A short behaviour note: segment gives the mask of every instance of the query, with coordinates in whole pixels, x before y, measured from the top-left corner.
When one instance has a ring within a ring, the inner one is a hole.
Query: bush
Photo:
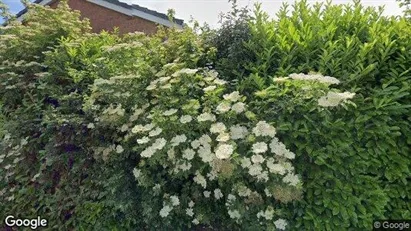
[[[242,8],[238,8],[236,0],[229,0],[232,4],[232,10],[225,14],[221,15],[221,24],[219,29],[209,31],[208,29],[204,34],[206,42],[217,49],[216,59],[214,61],[215,69],[221,74],[221,78],[228,81],[234,85],[237,81],[246,77],[251,73],[244,64],[248,62],[253,62],[255,59],[255,55],[248,52],[244,52],[246,42],[250,40],[251,36],[249,22],[251,19],[250,10],[246,7]]]
[[[137,33],[120,36],[116,33],[90,34],[87,22],[81,21],[78,13],[69,11],[64,3],[56,11],[33,5],[24,26],[13,21],[0,32],[0,91],[4,132],[0,146],[0,177],[1,218],[10,213],[17,217],[43,217],[49,220],[49,229],[104,229],[184,230],[210,226],[224,230],[331,229],[369,229],[376,218],[410,218],[410,187],[407,183],[410,173],[410,76],[411,44],[408,38],[411,31],[404,19],[386,18],[373,9],[363,10],[359,2],[352,6],[330,6],[309,8],[305,1],[296,4],[291,15],[287,16],[285,8],[279,12],[279,19],[271,20],[256,7],[255,17],[234,17],[239,23],[225,24],[226,33],[196,35],[196,28],[180,31],[162,28],[152,37]],[[228,40],[223,36],[239,36],[239,28],[244,28],[236,47],[222,49]],[[235,65],[228,63],[232,58],[236,60]]]
[[[289,209],[295,211],[296,228],[327,230],[344,228],[370,229],[373,219],[382,218],[410,219],[409,197],[410,153],[410,83],[410,27],[405,18],[381,17],[382,11],[364,7],[356,0],[353,5],[345,5],[317,4],[310,8],[304,0],[293,5],[293,10],[288,14],[288,6],[284,5],[277,15],[278,19],[272,20],[257,5],[254,18],[250,23],[251,38],[247,42],[241,53],[250,53],[256,57],[254,63],[246,60],[236,65],[246,67],[250,74],[246,79],[242,74],[236,77],[242,81],[238,87],[241,93],[249,94],[248,103],[250,107],[256,107],[267,114],[262,118],[278,121],[282,126],[278,133],[280,138],[297,156],[295,164],[297,172],[302,174],[304,185],[304,201]],[[295,101],[300,97],[312,97],[302,90],[310,86],[303,86],[300,93],[288,84],[278,86],[272,79],[300,72],[304,73],[315,72],[337,77],[341,82],[338,88],[342,91],[351,91],[356,93],[355,103],[356,108],[324,110],[318,111],[305,101]]]

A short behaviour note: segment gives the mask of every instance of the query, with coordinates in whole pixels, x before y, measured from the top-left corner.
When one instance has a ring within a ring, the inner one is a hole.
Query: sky
[[[219,15],[220,13],[229,11],[231,4],[226,0],[119,0],[128,3],[136,4],[162,13],[166,13],[168,9],[173,8],[176,12],[176,17],[184,20],[188,22],[192,15],[201,25],[205,22],[212,27],[218,27]],[[275,15],[283,1],[293,4],[294,0],[238,0],[238,6],[244,6],[248,5],[252,8],[255,2],[261,2],[263,10],[267,12],[270,15]],[[395,0],[362,0],[362,4],[365,6],[374,6],[376,7],[385,5],[385,10],[384,15],[401,15],[402,11]],[[3,0],[4,3],[9,6],[11,12],[15,14],[23,8],[19,0]],[[333,0],[333,4],[340,4],[351,3],[351,0]],[[308,0],[308,3],[315,3],[315,0]]]

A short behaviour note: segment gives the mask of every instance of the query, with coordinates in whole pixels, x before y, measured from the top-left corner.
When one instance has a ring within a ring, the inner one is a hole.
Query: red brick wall
[[[139,31],[148,34],[156,33],[157,27],[155,23],[141,18],[128,16],[118,12],[86,1],[87,0],[69,0],[68,2],[70,7],[75,10],[79,10],[82,16],[89,19],[94,32],[99,33],[101,30],[112,31],[114,27],[118,27],[121,34],[125,33]],[[49,4],[51,8],[55,8],[59,1],[55,1]]]

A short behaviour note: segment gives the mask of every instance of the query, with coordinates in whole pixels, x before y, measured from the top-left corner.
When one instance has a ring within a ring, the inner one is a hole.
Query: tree
[[[409,18],[410,20],[411,18],[411,0],[397,0],[397,2],[399,2],[400,7],[404,7],[404,11],[403,11],[405,15],[405,17]]]

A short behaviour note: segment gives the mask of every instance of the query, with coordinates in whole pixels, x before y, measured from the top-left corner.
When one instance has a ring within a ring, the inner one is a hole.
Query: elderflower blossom
[[[318,99],[318,105],[324,107],[333,107],[337,106],[342,102],[347,101],[345,100],[352,99],[355,95],[355,93],[346,92],[342,93],[335,92],[329,91],[326,96],[323,96]]]
[[[87,126],[87,128],[91,129],[95,128],[95,125],[93,123],[89,123]]]
[[[289,173],[283,178],[283,182],[286,183],[287,183],[292,186],[296,186],[300,181],[297,175]]]
[[[203,192],[204,196],[204,197],[209,198],[211,194],[211,192],[209,191],[205,191]]]
[[[157,128],[149,132],[149,137],[153,137],[159,135],[162,131],[162,129],[158,127]]]
[[[150,140],[150,138],[146,136],[140,139],[138,139],[136,140],[138,144],[144,144],[149,142]]]
[[[268,175],[268,171],[264,171],[262,172],[258,175],[257,176],[257,180],[258,182],[262,181],[267,182],[269,179]]]
[[[169,116],[174,114],[179,110],[175,109],[171,109],[166,111],[162,114],[165,116]]]
[[[251,162],[249,158],[245,157],[242,159],[241,160],[241,165],[243,168],[247,168],[251,166]]]
[[[140,115],[145,112],[144,111],[143,109],[136,109],[133,114],[130,118],[129,120],[132,122],[133,122],[138,119],[139,115]]]
[[[203,89],[205,93],[206,92],[212,91],[216,89],[216,86],[214,85],[210,86],[209,86]]]
[[[215,152],[218,159],[228,159],[231,155],[233,153],[234,149],[233,145],[227,144],[222,144],[218,146]]]
[[[231,107],[230,103],[226,102],[223,102],[219,104],[216,108],[217,112],[222,113],[228,112],[231,108]]]
[[[264,191],[267,197],[272,197],[272,195],[269,189],[267,188],[265,188]]]
[[[199,220],[198,219],[194,219],[192,222],[193,224],[198,225],[199,224]]]
[[[238,195],[242,197],[247,197],[251,195],[252,191],[248,188],[246,186],[242,186],[238,188]]]
[[[201,159],[204,163],[208,163],[213,161],[214,160],[214,156],[212,152],[211,151],[211,147],[200,147],[198,150],[198,154]]]
[[[194,207],[195,203],[192,201],[191,200],[188,204],[188,205],[190,208]]]
[[[253,143],[252,150],[253,152],[257,154],[266,152],[268,149],[267,144],[264,142],[258,142],[254,144]]]
[[[191,217],[193,217],[194,213],[192,208],[187,208],[186,210],[186,214]]]
[[[283,219],[279,219],[275,221],[274,224],[276,228],[281,230],[285,230],[286,226],[287,226],[287,222]]]
[[[241,98],[241,96],[238,91],[236,91],[232,92],[233,93],[223,95],[223,98],[226,100],[233,101],[231,102],[236,102],[240,100]]]
[[[132,133],[137,133],[146,132],[152,130],[154,128],[154,124],[148,124],[144,126],[140,125],[137,125],[132,128]]]
[[[129,127],[127,126],[129,125],[126,124],[122,125],[122,127],[120,129],[121,132],[123,132],[127,131]]]
[[[282,143],[275,137],[274,137],[269,145],[271,152],[279,156],[283,156],[288,159],[293,159],[295,158],[295,154],[286,148],[286,146]]]
[[[177,166],[177,168],[183,170],[181,171],[186,171],[190,170],[192,166],[191,163],[184,161],[183,163]]]
[[[189,115],[184,115],[180,117],[180,122],[183,124],[188,123],[192,121],[192,117]]]
[[[183,158],[187,159],[188,160],[192,160],[194,158],[195,152],[195,151],[191,149],[187,149],[185,150],[184,150],[183,154]]]
[[[168,216],[171,211],[172,211],[172,207],[171,207],[167,205],[165,206],[161,209],[159,213],[162,218],[163,216],[163,218]]]
[[[200,122],[211,121],[215,121],[216,119],[215,115],[214,115],[210,113],[204,113],[200,114],[197,118],[197,120]]]
[[[195,177],[193,178],[194,182],[195,182],[200,185],[204,188],[206,188],[207,182],[205,177],[201,175],[202,174],[198,171],[197,170]]]
[[[236,140],[245,138],[247,136],[248,132],[247,128],[243,126],[239,125],[235,125],[231,127],[230,126],[230,131],[231,139]]]
[[[198,72],[198,69],[194,69],[184,68],[180,70],[179,70],[171,75],[173,76],[171,77],[177,77],[183,74],[192,75]]]
[[[191,146],[194,150],[195,149],[199,148],[201,144],[199,140],[194,140],[191,142]]]
[[[120,154],[121,153],[124,151],[123,147],[121,145],[117,145],[116,148],[116,153]]]
[[[208,144],[212,141],[210,136],[209,136],[205,134],[203,135],[199,138],[200,143],[204,146]]]
[[[216,140],[220,142],[225,142],[229,140],[230,138],[229,133],[224,132],[220,133],[217,137]]]
[[[215,171],[211,171],[210,173],[207,173],[207,176],[210,181],[214,180],[215,178],[216,180],[217,174]]]
[[[267,206],[269,207],[263,212],[262,217],[263,217],[267,220],[272,220],[272,219],[274,216],[274,210],[271,206]]]
[[[267,164],[266,162],[268,168],[271,173],[273,173],[283,175],[286,173],[286,170],[283,165],[279,164],[275,164],[273,158],[270,158],[267,162]]]
[[[274,127],[269,124],[265,121],[259,121],[253,129],[253,133],[257,136],[265,136],[274,137],[276,133],[276,131]]]
[[[235,219],[237,220],[241,218],[241,216],[238,210],[228,210],[228,215],[229,213],[230,218]]]
[[[133,174],[136,180],[137,179],[141,176],[141,170],[140,170],[136,168],[133,169]]]
[[[218,200],[223,197],[223,195],[220,189],[215,189],[214,192],[214,197]]]
[[[215,85],[216,84],[219,85],[223,85],[227,83],[227,81],[217,78],[214,80]]]
[[[256,176],[261,174],[263,169],[262,170],[262,166],[259,164],[252,164],[249,168],[249,174],[252,176]]]
[[[173,160],[175,159],[175,150],[174,149],[170,149],[167,151],[167,155],[168,159]]]
[[[170,199],[173,206],[178,206],[180,203],[179,198],[176,196],[170,196]]]
[[[140,156],[144,157],[149,158],[155,154],[156,150],[156,149],[151,146],[147,148],[140,153]]]
[[[210,130],[211,133],[220,133],[225,131],[226,130],[226,126],[223,123],[219,122],[217,123],[215,123],[211,125]]]
[[[161,150],[165,145],[167,141],[163,138],[159,138],[157,139],[156,139],[152,146],[154,148],[158,150]]]
[[[238,114],[244,112],[245,110],[245,104],[241,102],[238,102],[234,104],[231,109]]]
[[[187,139],[187,137],[183,134],[181,135],[177,135],[170,140],[172,141],[170,141],[172,146],[177,146],[182,143],[184,143]]]
[[[324,76],[320,74],[304,74],[302,73],[298,74],[294,73],[289,75],[290,78],[295,80],[312,81],[317,81],[321,83],[328,84],[339,84],[340,82],[339,80],[333,77],[328,76]]]
[[[258,154],[259,155],[253,155],[251,158],[252,162],[256,164],[261,163],[263,163],[265,159],[264,158],[263,156]]]

